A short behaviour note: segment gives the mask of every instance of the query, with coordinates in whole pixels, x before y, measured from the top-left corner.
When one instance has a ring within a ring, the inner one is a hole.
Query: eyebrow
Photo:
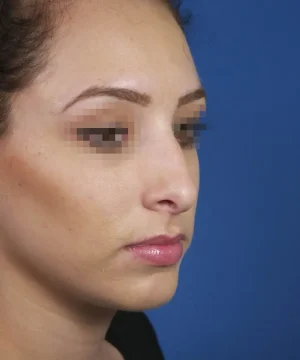
[[[107,96],[134,103],[144,107],[150,106],[154,102],[151,96],[145,93],[141,93],[131,89],[123,88],[105,87],[93,86],[88,88],[82,92],[64,106],[60,112],[60,114],[64,112],[76,103],[84,99],[101,96]],[[178,107],[185,105],[192,102],[206,97],[206,92],[204,88],[199,88],[193,91],[192,91],[181,97],[178,101]]]

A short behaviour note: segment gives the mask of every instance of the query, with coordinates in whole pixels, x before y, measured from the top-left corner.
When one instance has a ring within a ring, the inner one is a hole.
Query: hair
[[[69,5],[76,0],[0,0],[0,139],[8,132],[10,123],[9,119],[12,108],[12,96],[29,87],[39,74],[45,67],[50,54],[51,44],[51,40],[53,36],[57,25],[62,19]],[[181,13],[181,1],[161,0],[165,3],[173,14],[176,20],[184,32],[184,27],[188,22],[190,18],[184,18]]]

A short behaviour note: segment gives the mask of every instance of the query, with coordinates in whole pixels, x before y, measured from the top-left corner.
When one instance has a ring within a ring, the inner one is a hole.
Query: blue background
[[[208,109],[206,120],[210,127],[208,131],[202,133],[200,148],[201,183],[193,244],[182,262],[177,293],[170,303],[160,308],[147,312],[156,330],[167,360],[213,360],[217,359],[268,360],[300,360],[300,123],[300,1],[246,0],[185,0],[183,8],[192,9],[193,19],[187,31],[187,36],[202,82],[208,93]]]

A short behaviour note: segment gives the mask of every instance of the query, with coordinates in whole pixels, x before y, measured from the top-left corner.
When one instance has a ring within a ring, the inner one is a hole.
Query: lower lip
[[[183,246],[181,241],[175,244],[165,245],[140,245],[125,247],[128,251],[132,252],[135,257],[150,263],[154,265],[161,266],[169,266],[177,264],[183,255]]]

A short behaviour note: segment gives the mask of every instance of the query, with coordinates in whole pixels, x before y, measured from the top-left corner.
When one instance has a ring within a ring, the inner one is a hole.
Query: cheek
[[[0,191],[7,194],[6,200],[0,199],[0,242],[7,251],[25,263],[30,264],[41,271],[45,271],[53,276],[64,276],[72,278],[87,273],[95,267],[110,268],[114,260],[114,256],[128,235],[129,222],[134,206],[137,190],[132,190],[136,185],[131,181],[127,181],[129,172],[123,171],[122,176],[127,180],[120,182],[120,171],[104,171],[105,176],[99,176],[100,166],[85,167],[81,172],[78,164],[69,166],[73,161],[32,155],[15,154],[0,160],[0,174],[1,178]]]
[[[198,199],[200,188],[200,164],[198,156],[198,154],[195,150],[193,154],[191,154],[191,158],[189,163],[190,175],[194,183],[197,190],[197,198],[192,208],[191,208],[189,213],[190,215],[188,220],[189,228],[193,229],[195,220],[195,216],[197,207]]]
[[[39,205],[40,209],[46,209],[51,214],[55,215],[59,218],[65,213],[68,202],[65,201],[66,194],[62,187],[62,185],[58,175],[57,178],[50,168],[48,172],[39,165],[44,160],[37,155],[35,159],[30,157],[26,158],[19,154],[10,156],[4,163],[5,178],[5,182],[12,201],[24,204],[34,203]]]
[[[190,176],[197,189],[197,191],[199,191],[200,181],[200,164],[198,154],[196,150],[191,150],[193,151],[187,152],[186,159],[187,166],[189,173]]]
[[[8,157],[2,166],[6,191],[8,195],[6,204],[1,204],[1,212],[7,211],[6,221],[14,222],[25,221],[35,228],[46,229],[53,233],[53,238],[60,237],[67,231],[68,236],[72,235],[73,244],[82,237],[86,240],[79,245],[89,244],[88,239],[101,239],[101,233],[107,236],[115,237],[116,232],[121,231],[120,219],[127,219],[130,208],[135,201],[136,190],[130,190],[136,188],[132,178],[127,181],[126,172],[104,169],[101,172],[101,164],[94,163],[91,167],[83,167],[74,161],[46,157],[39,155],[25,157],[19,154]],[[125,180],[120,183],[120,172]]]

